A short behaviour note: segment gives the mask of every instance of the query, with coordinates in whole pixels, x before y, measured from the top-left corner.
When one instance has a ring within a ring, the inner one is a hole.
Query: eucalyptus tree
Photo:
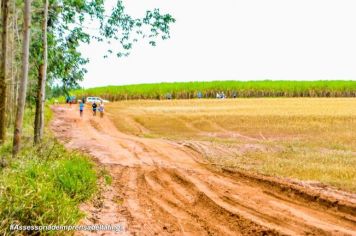
[[[38,143],[42,138],[44,130],[44,114],[45,94],[47,75],[48,51],[47,29],[48,23],[48,16],[49,0],[43,0],[43,18],[41,26],[42,38],[42,59],[39,67],[38,76],[38,84],[36,102],[36,108],[34,128],[34,143]]]
[[[7,77],[8,59],[7,55],[8,49],[8,26],[9,4],[9,0],[1,0],[1,16],[2,20],[1,21],[2,25],[1,26],[2,30],[1,37],[1,51],[0,74],[0,144],[4,143],[6,132],[6,112],[7,90],[7,84],[9,79]]]
[[[13,142],[13,155],[16,155],[20,149],[22,130],[24,113],[26,97],[27,83],[28,79],[29,63],[29,53],[30,39],[31,17],[31,0],[24,0],[24,11],[23,34],[23,40],[22,63],[22,76],[20,82],[18,93],[19,93],[18,97],[17,108],[14,131]]]

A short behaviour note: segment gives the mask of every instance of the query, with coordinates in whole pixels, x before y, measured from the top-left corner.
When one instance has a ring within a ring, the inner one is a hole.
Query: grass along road
[[[211,162],[218,165],[233,168],[246,169],[269,175],[287,177],[307,181],[314,181],[355,192],[356,188],[356,127],[356,99],[352,98],[255,98],[257,99],[197,100],[180,100],[160,101],[148,100],[118,102],[108,105],[106,109],[109,113],[117,128],[122,132],[144,137],[169,139],[183,143],[200,152]]]

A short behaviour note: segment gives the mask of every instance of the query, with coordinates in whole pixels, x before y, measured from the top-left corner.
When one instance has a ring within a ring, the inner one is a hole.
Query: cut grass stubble
[[[265,174],[292,178],[309,181],[316,181],[351,191],[356,191],[356,99],[348,98],[258,98],[260,99],[214,100],[133,101],[126,101],[110,104],[107,108],[120,131],[149,138],[165,138],[198,145],[205,156],[212,163],[228,167],[246,169]]]

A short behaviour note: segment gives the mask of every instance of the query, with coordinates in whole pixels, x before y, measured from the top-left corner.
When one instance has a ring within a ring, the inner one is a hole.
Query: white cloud
[[[352,0],[226,0],[219,1],[205,0],[153,0],[147,1],[125,0],[128,12],[137,16],[143,15],[146,9],[160,8],[164,12],[170,12],[177,20],[172,29],[172,37],[169,41],[159,42],[157,47],[153,48],[145,44],[137,44],[129,58],[118,59],[113,56],[108,59],[103,58],[104,48],[96,43],[83,47],[82,52],[92,60],[87,67],[89,71],[83,84],[86,87],[109,85],[170,81],[215,80],[237,79],[242,80],[276,79],[307,80],[332,79],[356,79],[356,36],[355,29],[356,15],[353,11],[356,7],[356,2]]]

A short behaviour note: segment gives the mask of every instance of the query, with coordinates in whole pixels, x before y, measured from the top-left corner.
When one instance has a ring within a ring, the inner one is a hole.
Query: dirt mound
[[[81,119],[73,110],[55,107],[55,118],[51,125],[57,137],[65,143],[68,148],[83,150],[96,158],[101,164],[106,166],[113,178],[113,186],[104,196],[117,203],[110,206],[115,213],[110,216],[110,223],[126,222],[125,229],[128,234],[150,235],[157,234],[161,235],[180,234],[193,235],[276,235],[280,234],[293,235],[356,235],[356,218],[354,214],[354,195],[319,193],[310,188],[294,185],[271,178],[261,178],[257,176],[238,173],[209,166],[198,152],[181,144],[158,139],[148,139],[127,135],[119,132],[108,118],[85,116]],[[105,211],[100,211],[98,217],[105,219]]]

